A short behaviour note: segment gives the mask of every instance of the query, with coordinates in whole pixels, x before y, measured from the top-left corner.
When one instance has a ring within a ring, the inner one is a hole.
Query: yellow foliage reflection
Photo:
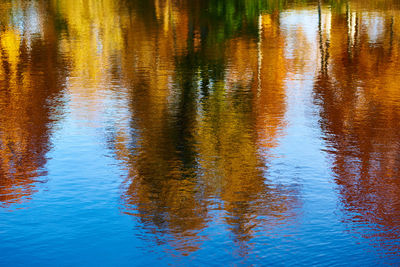
[[[75,117],[85,118],[86,122],[95,123],[103,110],[106,97],[106,93],[112,83],[115,76],[119,77],[117,63],[120,62],[121,52],[123,47],[122,40],[122,24],[125,18],[118,11],[120,7],[118,1],[108,0],[97,0],[89,1],[73,0],[71,1],[52,1],[52,7],[60,16],[59,20],[61,24],[59,50],[68,63],[69,70],[67,87],[71,97],[72,111]]]

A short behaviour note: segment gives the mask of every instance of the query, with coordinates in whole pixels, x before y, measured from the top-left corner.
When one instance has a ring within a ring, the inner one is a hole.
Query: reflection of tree
[[[400,59],[399,55],[400,47],[399,42],[393,42],[393,38],[398,39],[399,35],[394,30],[393,19],[389,17],[372,17],[367,13],[351,13],[348,7],[345,13],[335,11],[332,15],[332,27],[330,31],[330,44],[329,51],[322,51],[329,54],[330,59],[328,68],[322,70],[315,84],[315,89],[317,101],[321,107],[321,126],[326,136],[329,152],[333,156],[334,164],[334,170],[345,208],[355,216],[351,220],[361,220],[368,223],[375,231],[379,231],[379,227],[384,227],[386,231],[381,231],[382,239],[382,244],[392,239],[398,239],[400,235],[400,183],[398,179],[400,175],[399,131],[400,111],[400,87],[398,82],[399,76]],[[374,41],[368,32],[365,24],[378,19],[384,20],[384,27],[379,34],[379,39]]]
[[[54,15],[57,19],[57,28],[59,36],[59,49],[61,54],[68,59],[69,76],[67,85],[72,104],[79,103],[79,106],[75,106],[71,111],[81,117],[87,117],[90,122],[96,121],[96,117],[103,111],[105,98],[105,90],[109,88],[115,77],[119,77],[118,66],[120,60],[122,45],[122,25],[125,21],[126,17],[118,11],[120,7],[119,1],[109,0],[88,0],[83,2],[79,0],[60,0],[56,1],[52,1],[52,8],[56,14]]]
[[[131,127],[136,131],[132,141],[116,143],[117,152],[120,158],[124,158],[126,163],[129,167],[131,179],[129,183],[125,197],[128,213],[136,214],[145,229],[154,233],[158,242],[166,242],[184,253],[197,250],[199,245],[198,233],[206,224],[206,207],[199,191],[195,173],[196,168],[195,155],[192,138],[192,132],[195,122],[196,105],[193,85],[189,79],[196,70],[189,68],[190,58],[182,55],[177,63],[175,57],[186,44],[187,29],[182,28],[182,23],[187,23],[184,15],[180,18],[173,18],[168,28],[164,25],[151,25],[141,24],[147,30],[138,38],[133,27],[128,27],[126,36],[128,45],[124,56],[123,69],[126,83],[132,90],[130,97],[131,110],[134,115]],[[175,65],[180,67],[183,71],[181,78],[171,83],[171,72]],[[139,25],[142,21],[133,16],[132,25]],[[163,58],[162,63],[157,58]],[[121,133],[120,137],[127,135]],[[174,8],[171,12],[177,12]]]
[[[117,154],[129,169],[130,177],[124,198],[128,213],[137,216],[145,229],[154,233],[159,242],[171,243],[178,249],[186,253],[199,248],[199,232],[206,226],[210,205],[221,205],[224,212],[224,219],[229,226],[235,241],[245,255],[248,244],[256,232],[280,223],[287,217],[295,200],[289,197],[289,190],[270,185],[264,176],[265,163],[260,155],[259,145],[263,146],[262,153],[275,146],[280,135],[280,128],[284,127],[285,99],[284,93],[285,59],[283,52],[283,39],[279,31],[279,14],[264,15],[261,19],[263,30],[261,45],[257,46],[257,33],[243,26],[241,34],[254,37],[248,38],[226,36],[222,40],[213,35],[218,33],[224,20],[211,24],[201,18],[203,9],[196,6],[189,8],[169,2],[161,4],[156,1],[155,12],[146,12],[158,22],[149,24],[149,19],[136,15],[134,6],[130,23],[125,29],[122,69],[126,86],[131,88],[130,99],[131,124],[127,128],[118,130],[112,142]],[[258,26],[259,17],[255,16],[245,22]],[[134,31],[142,27],[146,29],[138,36]]]
[[[193,250],[197,246],[192,239],[196,237],[194,233],[204,227],[206,211],[202,203],[202,199],[198,191],[195,174],[196,165],[195,161],[191,135],[194,115],[191,111],[194,107],[193,97],[190,96],[191,86],[187,84],[182,84],[182,94],[179,98],[174,115],[165,109],[159,114],[154,114],[152,107],[149,103],[148,98],[154,98],[148,94],[148,86],[145,80],[141,80],[142,86],[136,88],[132,96],[133,102],[132,106],[135,110],[135,127],[138,131],[138,139],[133,149],[129,153],[129,165],[134,168],[135,173],[126,195],[127,205],[135,205],[141,221],[146,228],[159,231],[166,234],[172,234],[175,241],[182,244],[177,244],[178,248],[185,250]]]
[[[20,32],[8,24],[3,24],[0,33],[0,56],[1,60],[0,69],[0,203],[7,205],[11,203],[20,202],[25,198],[30,196],[34,190],[34,183],[41,174],[41,170],[46,162],[46,154],[49,149],[49,136],[52,125],[57,116],[55,109],[57,95],[60,91],[61,75],[57,70],[57,46],[54,29],[50,20],[45,25],[41,30],[42,38],[35,37],[25,28]],[[0,11],[12,16],[29,8],[28,4],[19,3],[16,9],[6,9]],[[45,9],[47,5],[37,5],[36,12]],[[27,21],[33,15],[32,12],[24,17]]]
[[[264,154],[271,148],[276,146],[280,128],[284,126],[283,119],[285,111],[283,80],[285,76],[283,48],[283,39],[279,31],[279,20],[277,15],[264,15],[260,17],[262,33],[259,47],[253,40],[246,38],[238,38],[231,40],[226,53],[227,60],[230,64],[226,71],[227,84],[216,81],[209,96],[202,100],[203,106],[202,115],[196,130],[199,147],[199,159],[202,164],[203,180],[212,194],[220,197],[226,212],[226,222],[230,226],[235,240],[241,247],[240,253],[246,253],[246,247],[257,231],[261,231],[278,223],[287,215],[294,200],[287,197],[288,192],[284,193],[285,189],[276,189],[268,185],[263,173],[265,164],[260,155],[261,150]]]

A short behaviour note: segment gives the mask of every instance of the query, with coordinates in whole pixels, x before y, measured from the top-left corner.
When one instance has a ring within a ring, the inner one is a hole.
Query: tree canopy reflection
[[[12,3],[6,2],[1,4],[0,13],[0,130],[0,205],[7,206],[12,203],[20,202],[29,197],[35,190],[35,182],[40,180],[46,160],[46,154],[50,147],[49,138],[54,122],[58,119],[58,115],[54,108],[61,104],[58,100],[62,87],[61,86],[64,75],[57,54],[57,40],[53,20],[46,21],[40,29],[34,29],[29,20],[37,19],[39,10],[49,8],[45,3],[28,3],[21,1],[13,1]],[[23,22],[17,15],[30,8],[31,12],[25,16]],[[22,27],[16,27],[16,23],[21,23]]]
[[[322,31],[320,35],[322,67],[315,82],[316,101],[320,107],[321,124],[328,147],[328,153],[332,156],[333,168],[344,208],[350,216],[349,222],[363,221],[373,230],[368,238],[376,239],[376,233],[380,232],[379,246],[386,247],[395,254],[399,248],[394,248],[392,240],[397,240],[400,236],[400,197],[400,184],[398,178],[400,174],[399,134],[400,104],[400,84],[398,83],[400,62],[399,53],[400,49],[399,34],[398,11],[384,15],[365,11],[361,12],[348,5],[337,8],[323,16],[330,16],[332,26],[329,33]]]
[[[259,232],[283,223],[295,213],[291,211],[297,201],[290,189],[274,185],[265,178],[266,164],[263,153],[276,146],[284,128],[285,101],[284,82],[285,72],[284,41],[279,28],[279,15],[275,14],[256,15],[247,17],[246,10],[236,6],[232,13],[241,13],[241,30],[237,31],[229,20],[213,13],[212,8],[222,5],[224,10],[226,2],[205,1],[190,6],[183,3],[156,1],[152,7],[136,6],[131,10],[130,25],[125,28],[124,36],[126,47],[123,52],[122,71],[126,86],[131,88],[130,101],[131,122],[129,127],[118,132],[112,142],[118,156],[128,168],[130,173],[124,197],[127,212],[137,217],[146,231],[153,232],[157,242],[170,244],[183,254],[199,249],[204,238],[201,233],[217,210],[222,212],[222,218],[231,230],[234,242],[238,245],[239,253],[246,254],[250,248],[248,243]],[[203,17],[204,5],[210,5],[211,17],[215,16],[215,23]],[[147,29],[138,36],[133,33],[138,29],[134,25],[142,25]],[[151,23],[148,17],[142,18],[143,14],[155,14],[156,22]],[[262,36],[258,36],[260,22],[263,29]]]
[[[123,211],[137,218],[140,228],[161,244],[168,244],[184,255],[200,249],[211,220],[221,220],[231,233],[231,238],[242,256],[251,251],[251,241],[272,228],[296,219],[296,208],[300,203],[297,186],[280,185],[268,179],[268,172],[275,148],[279,146],[288,126],[287,81],[296,79],[288,69],[295,64],[297,73],[305,76],[304,62],[310,54],[298,44],[293,47],[293,55],[287,55],[289,38],[281,26],[283,11],[305,6],[319,16],[317,38],[306,48],[320,47],[320,59],[313,90],[322,129],[341,201],[350,222],[361,221],[379,232],[379,226],[389,230],[381,235],[381,243],[399,239],[400,208],[399,189],[399,84],[395,78],[399,76],[399,39],[398,2],[388,0],[368,1],[369,8],[361,1],[342,1],[214,0],[198,1],[80,0],[15,1],[0,2],[0,203],[7,205],[31,196],[46,161],[46,154],[50,148],[50,137],[62,106],[61,92],[66,87],[77,117],[92,122],[110,106],[104,105],[109,98],[123,95],[126,106],[117,106],[129,116],[110,122],[114,127],[107,132],[110,147],[128,174],[121,193]],[[311,28],[296,32],[296,41],[303,41]]]

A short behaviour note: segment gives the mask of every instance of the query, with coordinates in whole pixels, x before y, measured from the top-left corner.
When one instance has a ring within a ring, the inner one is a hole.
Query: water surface
[[[0,5],[0,266],[51,266],[92,265],[107,266],[192,265],[196,266],[255,265],[367,265],[400,264],[400,4],[397,0],[344,1],[216,0],[195,1],[155,0],[49,0],[43,1],[5,0]]]

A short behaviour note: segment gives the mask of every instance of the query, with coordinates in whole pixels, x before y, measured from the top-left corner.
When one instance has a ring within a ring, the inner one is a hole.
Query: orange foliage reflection
[[[45,24],[35,26],[40,27],[41,36],[38,38],[38,32],[34,32],[34,24],[29,28],[18,29],[13,25],[7,25],[5,20],[0,33],[0,168],[0,204],[7,205],[12,203],[21,202],[24,198],[28,198],[34,191],[35,183],[41,174],[46,161],[46,154],[49,149],[49,137],[52,125],[58,116],[54,108],[57,103],[56,98],[60,91],[61,75],[57,70],[57,46],[54,29],[50,20]],[[15,15],[19,8],[25,9],[32,5],[37,12],[47,6],[31,3],[23,3],[15,2],[23,7],[10,6],[1,10],[2,13]],[[39,14],[31,12],[29,16],[25,16],[26,22]]]
[[[316,100],[321,108],[321,126],[324,132],[329,152],[333,159],[333,168],[344,206],[353,216],[351,220],[367,222],[373,229],[375,224],[384,227],[386,231],[379,231],[386,239],[398,239],[400,235],[400,158],[400,85],[399,81],[400,53],[398,15],[393,15],[354,11],[349,7],[333,11],[330,31],[321,33],[321,40],[322,67],[315,84]]]

